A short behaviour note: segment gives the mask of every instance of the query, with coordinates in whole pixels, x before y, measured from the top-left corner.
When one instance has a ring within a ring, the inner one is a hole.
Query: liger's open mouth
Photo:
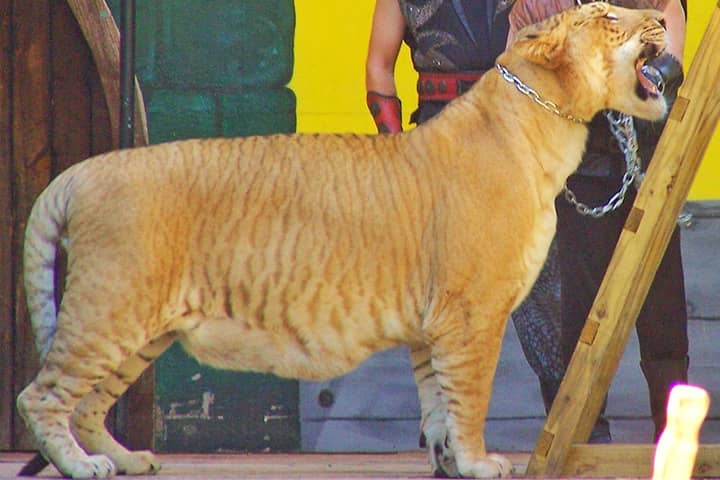
[[[648,60],[656,57],[662,53],[662,49],[654,44],[648,44],[645,48],[636,62],[636,74],[638,81],[637,92],[641,99],[653,98],[657,98],[664,92],[665,86],[665,81],[660,71],[656,68],[646,64]]]

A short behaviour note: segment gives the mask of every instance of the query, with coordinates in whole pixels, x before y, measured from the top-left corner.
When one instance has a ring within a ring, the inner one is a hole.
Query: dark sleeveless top
[[[493,67],[495,59],[505,48],[508,30],[508,13],[513,1],[509,0],[398,0],[407,25],[405,41],[411,48],[413,65],[417,71],[432,72],[484,71]]]
[[[404,40],[410,48],[414,67],[418,72],[483,72],[493,68],[496,57],[505,49],[509,27],[508,14],[515,0],[398,0],[407,25]],[[447,102],[443,101],[420,101],[418,109],[411,115],[411,122],[420,124],[436,115]]]

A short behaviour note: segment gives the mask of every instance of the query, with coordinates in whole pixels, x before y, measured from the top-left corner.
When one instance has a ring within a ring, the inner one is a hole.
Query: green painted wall
[[[195,1],[173,0],[149,0],[136,3],[136,70],[145,100],[151,144],[193,137],[238,136],[296,131],[296,97],[287,86],[293,73],[293,46],[295,14],[293,0],[217,0]],[[297,450],[300,444],[298,413],[298,383],[266,375],[220,371],[200,365],[186,354],[178,344],[156,362],[157,386],[156,445],[160,452],[200,452],[262,450],[278,451]],[[111,0],[109,4],[116,15],[119,11],[119,0]]]

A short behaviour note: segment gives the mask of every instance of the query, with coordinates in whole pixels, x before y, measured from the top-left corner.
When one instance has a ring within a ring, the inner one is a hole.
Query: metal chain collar
[[[537,92],[527,85],[519,78],[506,69],[507,68],[500,64],[496,64],[495,68],[507,82],[514,84],[518,91],[531,98],[536,103],[545,109],[559,116],[575,123],[586,124],[586,120],[582,119],[561,111],[555,103],[549,100],[542,98]]]
[[[577,200],[576,195],[565,184],[564,191],[565,198],[581,215],[600,218],[620,207],[624,201],[628,189],[637,179],[638,185],[641,180],[641,161],[637,156],[637,138],[634,126],[633,117],[619,112],[606,111],[605,115],[608,120],[611,131],[615,137],[625,158],[625,171],[620,189],[610,198],[606,204],[601,206],[591,207]]]

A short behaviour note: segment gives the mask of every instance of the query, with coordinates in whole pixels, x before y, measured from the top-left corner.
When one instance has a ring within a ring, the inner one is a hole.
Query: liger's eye
[[[604,18],[611,21],[618,21],[619,19],[620,18],[616,15],[612,13],[606,13],[608,14],[604,15]]]

